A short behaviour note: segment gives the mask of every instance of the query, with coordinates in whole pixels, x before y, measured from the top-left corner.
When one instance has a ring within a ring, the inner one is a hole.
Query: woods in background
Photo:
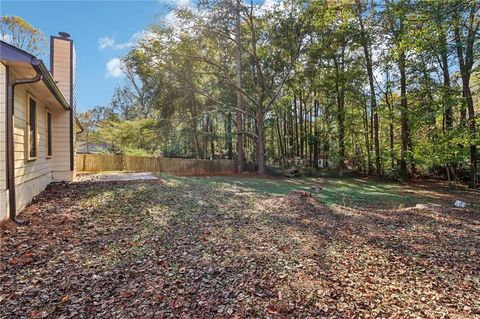
[[[329,166],[342,175],[346,170],[403,180],[415,174],[436,174],[452,180],[465,179],[473,189],[478,185],[479,107],[480,78],[479,69],[480,4],[476,1],[359,1],[287,1],[258,3],[234,0],[200,2],[199,7],[176,10],[175,25],[162,23],[151,26],[148,33],[123,59],[124,85],[116,90],[111,103],[81,115],[88,129],[82,139],[109,145],[111,152],[173,157],[212,158],[238,158],[238,170],[243,171],[246,163],[256,163],[259,174],[265,174],[268,166],[286,167],[300,164],[315,168]]]

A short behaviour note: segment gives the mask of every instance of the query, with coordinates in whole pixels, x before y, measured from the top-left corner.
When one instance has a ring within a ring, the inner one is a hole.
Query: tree
[[[273,5],[233,0],[200,1],[198,8],[187,7],[176,11],[177,23],[169,27],[161,23],[151,26],[148,40],[139,42],[123,59],[125,81],[116,91],[108,108],[115,116],[105,119],[104,132],[116,132],[116,152],[134,150],[174,157],[219,158],[238,158],[238,172],[243,170],[244,161],[258,166],[259,174],[266,174],[267,164],[279,167],[333,165],[340,175],[347,171],[404,180],[415,174],[433,174],[455,180],[468,178],[474,184],[478,140],[474,92],[478,49],[478,6],[469,1],[390,0],[379,3],[372,1],[317,1],[287,0]],[[140,137],[129,139],[122,137],[117,128],[140,130],[149,136],[155,136],[152,150]],[[101,137],[109,140],[108,133]]]
[[[235,27],[236,61],[236,87],[238,88],[236,91],[236,114],[237,136],[237,171],[240,173],[245,170],[244,150],[244,146],[243,121],[245,109],[243,105],[242,88],[243,90],[242,81],[242,54],[241,31],[241,10],[242,8],[240,0],[236,0],[235,15]]]
[[[363,48],[365,60],[365,64],[368,76],[370,92],[370,101],[373,114],[373,125],[374,139],[375,157],[375,161],[376,173],[377,177],[381,177],[380,141],[379,143],[379,128],[377,106],[377,98],[375,90],[375,85],[374,81],[372,57],[370,52],[371,50],[371,34],[367,31],[365,27],[365,23],[363,15],[367,10],[364,6],[360,0],[356,0],[356,13],[358,21],[360,28],[360,42]]]
[[[479,16],[480,4],[473,2],[468,2],[465,6],[457,5],[453,15],[454,35],[458,61],[462,82],[462,91],[466,104],[468,112],[468,119],[470,131],[469,139],[470,149],[470,171],[469,188],[476,188],[477,184],[477,150],[476,125],[475,112],[470,84],[470,81],[475,60],[474,54],[476,50],[480,49],[478,45],[478,37],[480,25],[480,20]]]
[[[409,9],[406,0],[401,0],[397,2],[388,1],[386,9],[382,12],[382,18],[384,21],[386,34],[389,34],[395,54],[400,76],[400,103],[401,125],[401,143],[400,166],[400,173],[403,179],[407,179],[408,173],[407,163],[410,163],[413,174],[415,169],[413,158],[413,146],[411,138],[411,134],[409,120],[409,111],[407,97],[407,76],[406,71],[408,41],[407,32],[408,31],[407,20]]]
[[[5,41],[36,56],[42,56],[45,51],[47,43],[46,37],[42,31],[34,27],[22,18],[18,16],[4,16],[0,18],[0,32],[1,40]]]

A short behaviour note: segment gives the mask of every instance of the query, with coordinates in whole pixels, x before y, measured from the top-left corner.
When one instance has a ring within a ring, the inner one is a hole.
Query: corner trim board
[[[70,171],[74,171],[74,143],[73,141],[74,137],[74,133],[73,114],[75,106],[74,107],[73,86],[73,42],[74,41],[70,40],[70,112],[69,116],[70,126]]]

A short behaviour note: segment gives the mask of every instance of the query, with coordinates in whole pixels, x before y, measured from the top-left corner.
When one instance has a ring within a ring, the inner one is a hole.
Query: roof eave
[[[68,102],[66,100],[64,96],[56,84],[56,83],[51,74],[48,70],[44,64],[42,60],[37,60],[41,62],[37,65],[32,64],[33,67],[43,75],[42,79],[45,84],[50,91],[65,110],[70,110],[70,106]]]
[[[65,110],[70,110],[70,106],[61,92],[51,74],[47,69],[42,60],[38,59],[34,56],[18,48],[3,41],[0,41],[1,48],[0,53],[0,60],[21,62],[30,64],[34,69],[42,75],[43,82],[61,105]]]

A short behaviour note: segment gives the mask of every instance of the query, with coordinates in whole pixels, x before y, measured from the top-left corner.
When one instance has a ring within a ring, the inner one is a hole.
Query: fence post
[[[159,173],[162,173],[163,167],[162,158],[160,157],[158,157],[159,165]]]
[[[83,171],[87,170],[86,169],[86,154],[83,154]]]

